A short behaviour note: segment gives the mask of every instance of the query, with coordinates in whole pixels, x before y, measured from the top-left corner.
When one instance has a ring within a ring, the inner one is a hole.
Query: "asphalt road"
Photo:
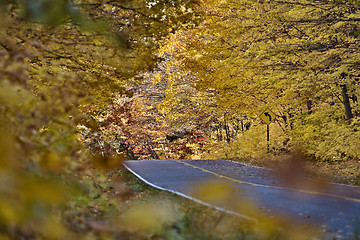
[[[146,160],[142,161],[126,161],[125,166],[134,174],[149,185],[159,189],[169,191],[219,209],[256,221],[254,217],[235,204],[230,204],[223,202],[209,202],[199,197],[194,189],[205,181],[212,184],[214,179],[229,184],[234,187],[232,194],[234,200],[240,202],[250,202],[265,216],[276,216],[296,222],[317,226],[329,236],[336,236],[340,238],[354,238],[355,231],[360,231],[360,188],[348,185],[319,183],[311,180],[305,180],[306,184],[297,186],[289,185],[286,181],[281,181],[270,170],[236,162],[224,160]]]

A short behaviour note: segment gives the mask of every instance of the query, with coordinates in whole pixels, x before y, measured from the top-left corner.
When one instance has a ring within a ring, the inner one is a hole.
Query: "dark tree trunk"
[[[312,112],[312,102],[313,101],[309,100],[307,102],[308,113],[311,114]]]
[[[341,84],[342,91],[343,103],[345,108],[345,112],[347,120],[350,122],[353,117],[352,111],[350,103],[348,94],[347,87],[344,83],[342,86]]]
[[[353,102],[353,103],[357,103],[358,101],[358,99],[356,95],[354,93],[351,98]]]

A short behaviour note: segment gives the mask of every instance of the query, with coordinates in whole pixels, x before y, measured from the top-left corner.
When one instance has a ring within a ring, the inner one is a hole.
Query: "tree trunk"
[[[311,114],[312,112],[312,102],[313,101],[309,100],[307,102],[308,113]]]
[[[244,125],[244,121],[242,120],[241,120],[241,129],[243,136],[244,134],[245,129]]]
[[[226,137],[226,142],[229,143],[230,143],[230,134],[229,127],[226,120],[224,120],[224,125]]]
[[[350,122],[353,117],[352,110],[350,104],[347,88],[347,87],[344,83],[342,86],[341,84],[342,91],[343,103],[345,108],[345,112],[347,120]]]
[[[217,126],[217,141],[220,142],[222,141],[222,126],[220,122]]]

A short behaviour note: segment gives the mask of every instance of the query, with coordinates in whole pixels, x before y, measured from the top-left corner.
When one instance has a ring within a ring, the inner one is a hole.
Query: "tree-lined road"
[[[194,200],[210,205],[202,199],[199,199],[194,189],[197,183],[216,179],[230,183],[235,187],[233,194],[235,200],[242,201],[251,201],[257,208],[261,212],[268,215],[274,215],[283,217],[307,224],[318,225],[323,230],[340,237],[347,237],[353,235],[360,227],[360,188],[346,185],[336,184],[328,184],[332,188],[320,189],[310,189],[290,187],[277,179],[269,170],[236,162],[223,160],[146,160],[142,161],[126,161],[125,166],[133,173],[142,180],[154,187],[175,193]],[[251,219],[254,216],[250,216],[245,212],[241,212],[235,205],[218,203],[214,207]]]

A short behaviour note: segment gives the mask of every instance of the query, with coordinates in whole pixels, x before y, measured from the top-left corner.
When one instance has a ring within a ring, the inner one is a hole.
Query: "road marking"
[[[233,182],[259,187],[270,188],[282,190],[285,190],[296,191],[308,194],[314,195],[318,195],[330,197],[338,198],[359,203],[360,203],[360,199],[349,197],[331,194],[318,192],[314,191],[301,189],[291,188],[286,187],[272,186],[260,184],[253,183],[240,180],[229,177],[207,170],[200,167],[198,167],[188,163],[186,163],[180,160],[174,160],[185,165],[189,166],[193,168],[199,169],[203,171],[214,175],[220,178],[229,180]]]

